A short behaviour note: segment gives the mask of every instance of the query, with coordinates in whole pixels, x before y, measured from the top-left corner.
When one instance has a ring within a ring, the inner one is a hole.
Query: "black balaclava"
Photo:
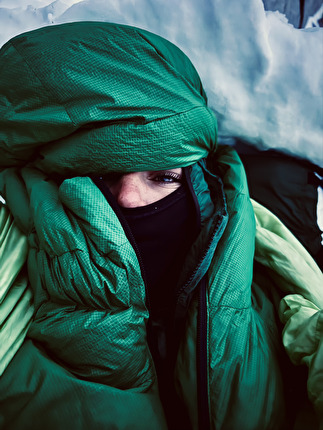
[[[169,307],[173,302],[175,287],[186,255],[197,233],[199,218],[189,186],[186,181],[179,188],[157,202],[138,208],[120,208],[131,230],[138,248],[143,267],[148,294],[147,303],[153,316],[157,316]],[[183,179],[187,175],[183,174]]]
[[[189,167],[183,169],[183,182],[180,187],[162,199],[145,206],[134,208],[124,208],[118,205],[102,178],[92,178],[101,190],[115,211],[121,222],[129,239],[136,250],[145,282],[147,293],[147,304],[151,316],[158,317],[169,310],[174,303],[174,292],[183,263],[187,252],[198,232],[200,224],[200,216],[199,209],[189,177]]]

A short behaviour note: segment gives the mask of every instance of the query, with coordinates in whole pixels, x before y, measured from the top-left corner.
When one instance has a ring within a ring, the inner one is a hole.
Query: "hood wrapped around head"
[[[42,28],[17,36],[7,43],[0,51],[0,168],[29,165],[45,172],[71,176],[116,171],[138,171],[182,167],[192,164],[216,149],[216,119],[207,106],[206,97],[196,70],[183,52],[167,40],[146,31],[123,25],[99,22],[78,22]]]

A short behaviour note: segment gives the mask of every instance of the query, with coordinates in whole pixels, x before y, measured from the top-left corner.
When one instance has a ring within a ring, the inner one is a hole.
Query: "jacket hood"
[[[0,168],[29,165],[48,173],[57,173],[70,176],[92,174],[97,172],[155,170],[166,168],[182,167],[192,164],[215,150],[216,142],[216,119],[207,105],[207,99],[197,72],[187,56],[177,47],[163,38],[143,30],[123,25],[99,22],[77,22],[46,27],[17,36],[8,42],[0,51],[1,100],[0,105]]]

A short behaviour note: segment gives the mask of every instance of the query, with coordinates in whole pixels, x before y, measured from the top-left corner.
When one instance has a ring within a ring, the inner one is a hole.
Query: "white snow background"
[[[46,0],[0,0],[0,46],[15,35],[43,26],[82,20],[108,21],[137,26],[161,35],[179,46],[189,57],[199,72],[207,94],[209,105],[214,111],[218,119],[220,140],[229,142],[231,137],[237,137],[261,149],[273,148],[308,160],[323,168],[323,28],[313,27],[323,13],[323,5],[308,22],[312,27],[304,29],[295,29],[280,12],[266,12],[261,0],[69,0],[50,2]],[[319,193],[318,215],[320,227],[323,231],[323,195]]]

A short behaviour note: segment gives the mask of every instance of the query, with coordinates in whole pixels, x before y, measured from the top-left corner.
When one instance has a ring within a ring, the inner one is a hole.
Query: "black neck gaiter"
[[[193,198],[186,183],[161,200],[146,206],[135,208],[120,208],[131,230],[138,247],[144,270],[148,297],[148,305],[152,316],[157,316],[173,304],[174,292],[183,263],[185,257],[197,233],[197,216]]]

